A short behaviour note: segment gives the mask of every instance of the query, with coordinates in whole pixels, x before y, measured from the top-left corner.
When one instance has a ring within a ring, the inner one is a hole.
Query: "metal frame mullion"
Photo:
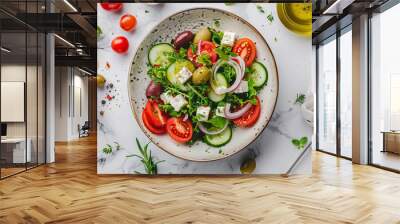
[[[341,74],[340,53],[340,39],[341,33],[339,29],[336,33],[336,153],[338,157],[341,157],[341,109],[340,105],[341,101],[341,87],[340,89],[341,81]]]

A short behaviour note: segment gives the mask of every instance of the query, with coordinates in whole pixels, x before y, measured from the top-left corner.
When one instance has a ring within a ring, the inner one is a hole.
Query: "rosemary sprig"
[[[136,157],[140,158],[143,165],[147,174],[151,174],[152,175],[157,174],[157,164],[163,162],[164,162],[164,160],[162,161],[154,162],[152,157],[151,152],[148,148],[150,142],[148,143],[143,147],[142,146],[137,138],[136,137],[136,141],[140,154],[142,155],[138,155],[136,154],[125,156],[128,157]]]

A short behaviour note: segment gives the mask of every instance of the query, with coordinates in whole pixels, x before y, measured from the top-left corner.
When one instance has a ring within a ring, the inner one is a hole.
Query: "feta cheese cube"
[[[197,108],[196,115],[198,115],[199,119],[199,121],[207,121],[208,119],[209,114],[211,109],[209,106],[200,106]]]
[[[170,93],[166,92],[165,92],[160,95],[160,99],[166,104],[170,103],[173,98],[174,98]]]
[[[248,82],[243,80],[242,80],[239,85],[234,91],[234,93],[241,93],[248,92]]]
[[[174,109],[175,111],[179,112],[183,106],[184,107],[188,103],[184,97],[185,96],[180,95],[176,95],[178,96],[173,97],[171,101],[169,102]]]
[[[215,114],[216,116],[225,117],[225,112],[224,114],[225,107],[223,106],[218,106],[216,109]]]
[[[222,86],[220,87],[216,87],[214,91],[216,92],[214,93],[220,94],[224,94],[227,88]]]
[[[232,47],[234,45],[235,37],[235,33],[231,32],[229,32],[225,31],[223,37],[221,41],[221,45],[224,45]]]
[[[183,67],[177,74],[177,82],[180,84],[184,84],[187,80],[191,78],[192,74],[192,73],[187,67]]]

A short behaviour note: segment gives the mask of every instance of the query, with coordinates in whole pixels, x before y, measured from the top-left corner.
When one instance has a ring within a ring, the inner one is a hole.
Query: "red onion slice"
[[[234,91],[239,85],[242,79],[244,74],[244,70],[241,69],[239,63],[231,59],[227,60],[229,61],[221,60],[219,60],[213,67],[213,76],[215,76],[216,75],[218,70],[222,65],[226,63],[231,66],[235,69],[236,75],[235,81],[230,87],[226,88],[219,88],[216,86],[215,85],[213,81],[211,81],[211,87],[213,88],[214,92],[220,95],[223,94]]]
[[[244,75],[245,71],[245,63],[242,57],[238,56],[234,57],[232,57],[232,59],[238,62],[240,67],[241,67],[242,72]]]
[[[230,119],[232,119],[230,120],[239,118],[245,114],[252,106],[252,104],[248,102],[247,104],[237,111],[233,112],[230,112],[230,110],[231,104],[229,103],[226,104],[224,112],[226,118]]]
[[[199,129],[204,133],[208,135],[214,135],[222,133],[228,126],[229,122],[227,121],[226,121],[224,126],[223,128],[216,131],[212,131],[208,130],[200,121],[198,124]]]
[[[188,114],[185,114],[184,118],[183,116],[183,121],[187,121],[188,119]]]

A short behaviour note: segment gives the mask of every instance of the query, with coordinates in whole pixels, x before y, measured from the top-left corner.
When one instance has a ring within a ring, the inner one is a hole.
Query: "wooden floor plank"
[[[254,177],[208,177],[204,176],[166,177],[153,178],[121,175],[111,176],[97,176],[96,171],[96,137],[91,137],[68,143],[56,144],[56,163],[40,167],[0,181],[0,223],[152,223],[361,223],[400,223],[400,175],[368,166],[354,165],[351,162],[318,152],[313,152],[313,174],[309,176],[295,176],[287,178],[276,176]]]

